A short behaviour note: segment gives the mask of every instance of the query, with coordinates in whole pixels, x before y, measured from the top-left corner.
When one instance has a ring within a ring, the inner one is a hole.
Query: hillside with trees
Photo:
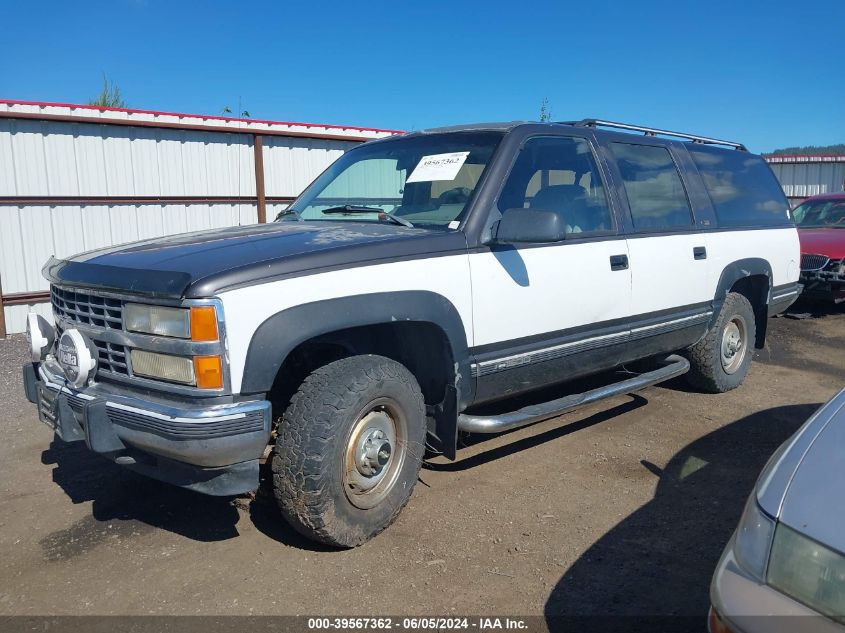
[[[775,150],[768,154],[774,156],[783,155],[827,155],[831,154],[840,155],[845,155],[845,143],[824,146],[812,146],[790,147]]]

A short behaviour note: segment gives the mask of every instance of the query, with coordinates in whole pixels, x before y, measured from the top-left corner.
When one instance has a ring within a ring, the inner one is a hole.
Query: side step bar
[[[689,370],[690,366],[688,359],[678,355],[671,355],[662,361],[660,368],[622,381],[581,393],[569,395],[552,401],[530,406],[505,414],[490,416],[479,416],[463,414],[458,415],[458,428],[462,431],[473,433],[498,433],[518,428],[556,416],[587,404],[618,395],[632,392],[684,374]]]

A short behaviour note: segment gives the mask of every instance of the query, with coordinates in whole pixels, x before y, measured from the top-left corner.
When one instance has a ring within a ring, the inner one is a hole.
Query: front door
[[[576,136],[545,136],[528,138],[523,145],[498,196],[495,214],[511,208],[541,209],[561,214],[567,229],[566,239],[556,244],[492,244],[470,255],[474,324],[473,373],[477,380],[476,402],[497,399],[614,365],[615,343],[624,334],[626,318],[631,314],[631,276],[626,239],[620,234],[589,138]]]

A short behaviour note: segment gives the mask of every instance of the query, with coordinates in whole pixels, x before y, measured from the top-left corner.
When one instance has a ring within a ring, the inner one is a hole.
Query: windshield
[[[385,213],[415,225],[456,228],[455,221],[460,221],[485,170],[502,137],[500,132],[456,132],[449,133],[402,137],[358,147],[344,154],[305,191],[278,220],[314,220],[389,221]]]
[[[845,199],[836,199],[832,200],[818,200],[805,202],[794,209],[793,214],[796,224],[801,228],[820,228],[824,227],[837,228],[845,228]]]

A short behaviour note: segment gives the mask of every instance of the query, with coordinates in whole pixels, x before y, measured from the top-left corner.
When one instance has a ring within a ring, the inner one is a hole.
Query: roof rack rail
[[[618,129],[644,133],[647,136],[667,136],[686,139],[698,144],[722,145],[732,147],[741,151],[748,151],[745,145],[741,143],[717,139],[684,133],[665,130],[623,123],[609,121],[598,119],[584,119],[579,121],[562,122],[562,123],[578,127],[600,127]]]

